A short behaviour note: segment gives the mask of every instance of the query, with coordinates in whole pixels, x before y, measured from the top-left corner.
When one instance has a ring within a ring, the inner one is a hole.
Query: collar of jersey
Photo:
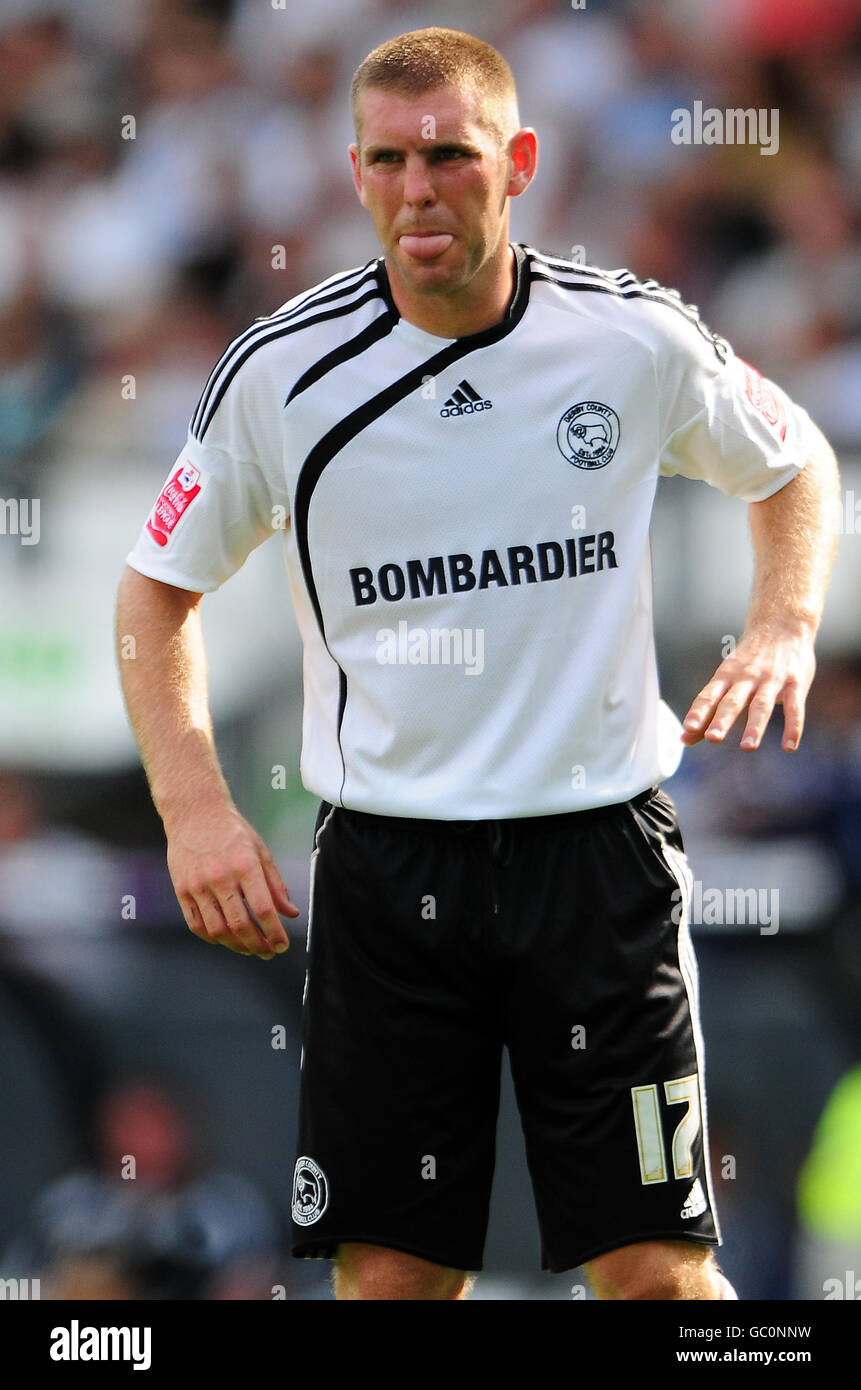
[[[506,324],[513,328],[522,316],[528,303],[530,280],[525,249],[519,244],[511,244],[515,259],[514,285],[503,319],[487,328],[461,338],[445,338],[430,333],[409,321],[401,317],[392,297],[384,258],[380,257],[377,262],[376,271],[379,287],[390,313],[397,322],[395,331],[401,336],[421,346],[446,346],[454,342],[479,341],[485,334],[493,334],[494,341],[499,335],[500,324]]]

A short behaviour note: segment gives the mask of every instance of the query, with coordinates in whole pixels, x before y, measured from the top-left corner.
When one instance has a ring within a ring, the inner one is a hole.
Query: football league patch
[[[201,471],[188,460],[184,460],[176,465],[163,488],[146,523],[147,530],[159,546],[165,546],[179,521],[202,489]]]
[[[771,426],[777,429],[781,442],[785,441],[787,425],[783,407],[775,394],[771,383],[767,380],[754,368],[742,359],[737,358],[744,371],[746,395],[753,408],[761,414]]]

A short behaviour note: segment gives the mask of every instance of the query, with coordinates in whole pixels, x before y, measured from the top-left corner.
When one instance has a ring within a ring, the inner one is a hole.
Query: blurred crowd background
[[[834,443],[843,473],[844,526],[803,744],[795,756],[780,752],[780,717],[757,755],[736,747],[690,749],[672,783],[695,876],[705,889],[764,891],[780,922],[697,922],[717,1196],[727,1242],[722,1263],[744,1299],[851,1297],[849,1271],[861,1271],[861,380],[861,78],[858,0],[619,0],[467,0],[419,4],[366,0],[4,0],[0,9],[0,498],[19,502],[0,511],[0,1155],[0,1276],[41,1277],[43,1298],[326,1299],[328,1266],[288,1255],[305,917],[293,924],[291,952],[267,966],[205,947],[187,933],[164,868],[164,845],[122,709],[112,645],[113,600],[125,556],[182,442],[206,374],[236,331],[324,277],[368,260],[378,249],[348,177],[349,79],[366,52],[388,36],[432,23],[470,30],[501,48],[518,80],[522,120],[540,133],[539,177],[513,208],[514,239],[674,285],[742,355],[801,402]],[[277,544],[267,545],[204,608],[219,747],[239,806],[267,839],[304,909],[315,804],[298,782],[301,681],[297,640]],[[662,483],[652,537],[664,696],[681,715],[742,627],[752,568],[745,508],[698,484]],[[540,1276],[537,1226],[510,1087],[505,1088],[487,1265],[474,1298],[571,1298],[582,1276]],[[672,143],[671,112],[694,105],[778,111],[780,149]]]

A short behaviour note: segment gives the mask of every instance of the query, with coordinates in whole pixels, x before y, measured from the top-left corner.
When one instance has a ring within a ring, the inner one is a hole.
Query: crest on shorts
[[[293,1219],[296,1224],[306,1226],[313,1224],[322,1216],[328,1204],[329,1194],[329,1184],[324,1172],[311,1158],[304,1156],[297,1159],[294,1174],[292,1206]]]
[[[585,401],[570,407],[561,418],[557,430],[557,445],[568,462],[580,468],[590,470],[606,466],[614,456],[619,442],[620,426],[618,415],[611,407],[596,401]]]

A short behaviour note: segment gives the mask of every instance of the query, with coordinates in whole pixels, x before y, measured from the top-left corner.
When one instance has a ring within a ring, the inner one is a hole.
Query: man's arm
[[[118,591],[117,637],[135,636],[135,658],[119,660],[123,690],[156,807],[163,820],[168,842],[168,868],[188,926],[200,939],[269,960],[290,945],[278,912],[294,918],[298,913],[268,848],[235,807],[217,757],[208,705],[206,666],[199,612],[201,595],[167,585],[127,568]],[[260,925],[263,935],[249,915],[248,907]]]
[[[776,703],[784,704],[783,749],[795,750],[802,736],[806,699],[815,671],[814,644],[839,539],[840,481],[834,453],[819,431],[815,446],[803,470],[793,480],[767,500],[750,504],[749,515],[756,560],[753,592],[744,631],[734,653],[721,663],[712,679],[695,698],[685,718],[682,741],[689,746],[703,740],[721,742],[744,708],[749,711],[740,747],[750,751],[758,747]]]

